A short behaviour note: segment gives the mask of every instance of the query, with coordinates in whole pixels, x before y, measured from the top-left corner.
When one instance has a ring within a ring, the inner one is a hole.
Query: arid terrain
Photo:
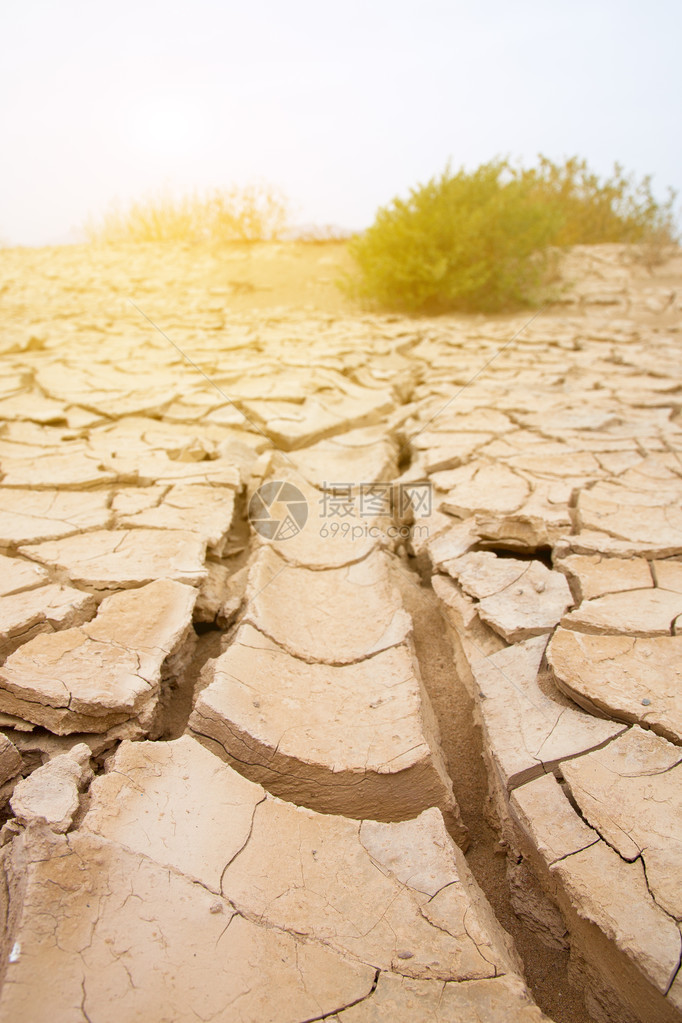
[[[0,250],[0,769],[3,920],[0,1023],[540,1023],[673,1023],[682,1019],[682,255],[649,270],[627,246],[579,247],[564,256],[556,301],[542,309],[508,316],[401,317],[360,309],[334,285],[351,267],[344,245],[289,243],[207,250],[157,245]]]

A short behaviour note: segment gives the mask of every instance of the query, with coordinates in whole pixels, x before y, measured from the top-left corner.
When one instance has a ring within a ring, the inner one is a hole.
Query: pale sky
[[[163,190],[179,191],[256,181],[276,184],[290,197],[296,222],[331,223],[355,229],[370,225],[378,207],[442,171],[447,161],[472,168],[502,153],[532,164],[538,151],[556,159],[578,153],[603,175],[617,160],[639,175],[651,173],[659,197],[669,184],[682,191],[682,58],[682,4],[677,0],[516,0],[192,0],[117,0],[3,0],[0,14],[0,241],[11,244],[47,244],[77,240],[79,225],[111,204]]]

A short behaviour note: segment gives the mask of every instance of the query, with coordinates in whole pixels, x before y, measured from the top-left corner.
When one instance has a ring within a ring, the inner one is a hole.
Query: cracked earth
[[[682,1020],[682,378],[680,374],[682,256],[649,272],[621,245],[574,249],[562,262],[566,291],[538,316],[405,318],[357,313],[313,289],[309,306],[254,300],[232,285],[224,255],[150,246],[126,250],[4,250],[0,347],[0,582],[1,1022],[48,1023],[335,1023],[673,1023]],[[287,262],[286,246],[260,250],[261,268]],[[322,248],[318,270],[334,263]]]

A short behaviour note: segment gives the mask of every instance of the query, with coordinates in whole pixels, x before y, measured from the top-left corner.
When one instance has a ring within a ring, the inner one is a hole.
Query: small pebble
[[[397,958],[404,960],[408,959],[413,958],[414,954],[411,952],[406,950],[402,950],[397,952]]]
[[[641,702],[643,706],[648,706],[651,704],[651,700],[647,698],[643,698]]]
[[[219,901],[216,900],[211,904],[210,909],[210,913],[214,914],[223,913],[223,904]]]

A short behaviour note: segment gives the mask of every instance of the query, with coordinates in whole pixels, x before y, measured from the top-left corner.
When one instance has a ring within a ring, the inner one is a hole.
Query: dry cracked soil
[[[533,315],[406,318],[359,311],[333,287],[348,261],[343,246],[291,244],[203,251],[179,246],[0,250],[0,771],[1,1023],[540,1023],[673,1023],[682,1020],[682,376],[682,256],[649,270],[625,246],[582,247],[564,255],[557,301]]]

